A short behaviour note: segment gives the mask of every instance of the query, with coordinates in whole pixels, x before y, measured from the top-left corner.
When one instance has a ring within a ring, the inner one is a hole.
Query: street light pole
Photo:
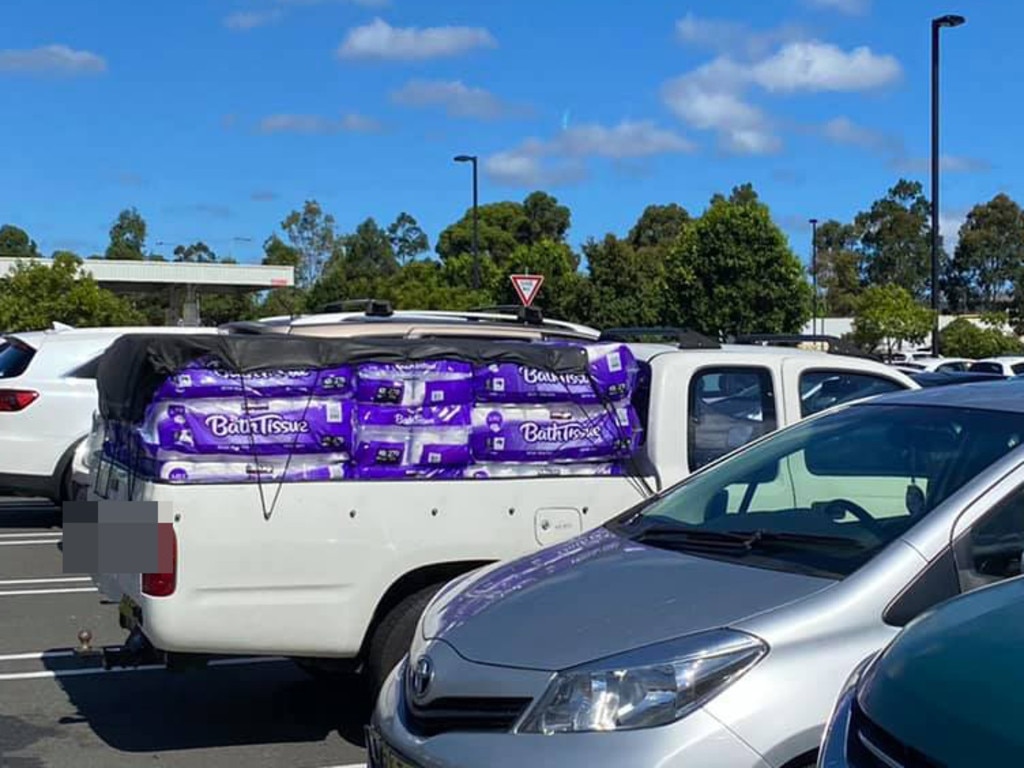
[[[934,316],[932,334],[932,356],[941,355],[939,335],[939,314],[940,310],[938,269],[940,236],[939,225],[940,168],[939,135],[940,113],[939,108],[940,36],[941,29],[962,26],[966,20],[962,15],[946,15],[932,19],[931,26],[931,104],[932,110],[931,121],[931,306]]]
[[[817,335],[818,302],[817,263],[817,227],[818,221],[815,217],[809,220],[812,226],[812,265],[811,269],[812,273],[813,297],[812,310],[812,335]],[[824,332],[824,321],[821,328]]]
[[[460,155],[454,158],[455,162],[470,162],[472,166],[473,206],[473,289],[479,289],[480,285],[480,271],[479,254],[478,231],[478,156]]]

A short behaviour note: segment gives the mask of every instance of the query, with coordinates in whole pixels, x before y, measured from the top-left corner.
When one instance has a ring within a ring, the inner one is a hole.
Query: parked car
[[[53,330],[8,334],[0,340],[0,494],[41,497],[59,503],[77,496],[74,480],[73,457],[90,431],[93,413],[97,407],[96,373],[100,356],[113,341],[122,335],[133,332],[161,333],[204,332],[195,328],[73,328],[57,324]]]
[[[923,387],[945,386],[950,385],[997,381],[1006,381],[1008,377],[995,373],[969,372],[916,371],[908,373],[911,379]]]
[[[974,361],[966,358],[946,357],[932,357],[915,357],[909,360],[894,364],[897,368],[911,373],[919,371],[928,372],[966,372]]]
[[[968,369],[970,372],[999,374],[1008,377],[1016,376],[1024,373],[1024,356],[1001,356],[980,360],[972,363]]]
[[[854,672],[844,686],[823,741],[819,765],[823,768],[857,768],[873,766],[911,766],[957,768],[1014,765],[1024,750],[1024,733],[1019,724],[1024,705],[1020,650],[1024,642],[1024,579],[1017,577],[952,599],[914,621],[880,654],[868,658]],[[1002,579],[1006,574],[1019,573],[1024,537],[1024,499],[1018,491],[973,532],[955,543],[953,549],[963,573],[976,582]]]
[[[450,583],[426,607],[405,660],[392,671],[380,695],[369,732],[371,765],[456,766],[484,763],[495,768],[545,764],[730,768],[814,765],[825,724],[844,680],[862,659],[883,647],[913,618],[952,595],[1018,572],[1008,549],[983,560],[961,560],[963,541],[987,542],[994,530],[1021,540],[1024,520],[1006,504],[1021,497],[1024,480],[1024,385],[996,383],[898,393],[845,405],[764,437],[582,537],[508,563],[484,568]]]
[[[178,554],[171,593],[156,595],[146,591],[141,574],[95,574],[101,592],[144,620],[126,622],[132,633],[166,655],[259,653],[297,658],[307,670],[347,668],[366,672],[376,687],[405,653],[424,603],[447,581],[483,565],[523,555],[597,527],[633,505],[749,441],[836,404],[883,392],[917,388],[911,379],[882,363],[843,355],[750,345],[723,345],[695,337],[676,344],[629,343],[644,372],[633,401],[643,425],[644,440],[624,476],[574,476],[549,466],[551,476],[504,476],[478,482],[438,478],[281,484],[272,494],[250,482],[194,486],[146,480],[108,484],[101,476],[118,478],[126,471],[114,462],[92,485],[94,498],[162,500],[189,511],[172,525]],[[472,321],[473,336],[488,332],[500,340],[524,327]],[[418,337],[402,348],[413,352],[448,348],[435,339]],[[274,500],[272,528],[260,510]],[[314,353],[334,340],[308,339]],[[381,351],[390,355],[397,346],[388,338]],[[458,335],[444,344],[466,344]],[[616,341],[630,334],[611,332]],[[386,336],[386,319],[377,323]]]

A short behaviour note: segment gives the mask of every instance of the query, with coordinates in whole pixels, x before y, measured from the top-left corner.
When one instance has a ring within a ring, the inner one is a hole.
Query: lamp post
[[[939,313],[940,312],[938,270],[940,233],[939,228],[940,161],[939,146],[939,87],[940,33],[943,28],[954,28],[962,25],[967,21],[962,15],[946,15],[931,19],[931,62],[931,104],[932,108],[931,121],[931,284],[931,307],[935,315],[932,332],[932,356],[940,356],[939,325]]]
[[[479,289],[480,285],[480,272],[479,255],[478,232],[478,160],[477,156],[465,155],[459,155],[454,158],[455,162],[463,163],[468,162],[472,163],[473,205],[473,289]]]
[[[812,307],[812,335],[817,335],[818,297],[817,272],[817,229],[818,219],[812,218],[808,220],[812,226],[812,265],[811,269],[812,275],[813,296]]]

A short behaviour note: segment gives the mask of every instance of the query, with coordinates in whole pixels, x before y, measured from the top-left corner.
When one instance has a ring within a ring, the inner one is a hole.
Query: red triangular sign
[[[509,276],[523,306],[531,306],[537,295],[544,281],[544,275],[533,275],[518,274]]]

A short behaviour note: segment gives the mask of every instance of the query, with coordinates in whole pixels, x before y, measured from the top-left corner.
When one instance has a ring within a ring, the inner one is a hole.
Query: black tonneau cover
[[[559,373],[587,372],[587,355],[582,347],[509,340],[477,339],[391,339],[329,338],[283,335],[130,334],[121,337],[110,346],[100,361],[97,377],[100,412],[105,419],[133,422],[141,421],[154,394],[166,378],[199,358],[211,358],[229,371],[241,374],[284,368],[318,368],[366,362],[412,362],[444,358],[480,364],[508,362]]]

